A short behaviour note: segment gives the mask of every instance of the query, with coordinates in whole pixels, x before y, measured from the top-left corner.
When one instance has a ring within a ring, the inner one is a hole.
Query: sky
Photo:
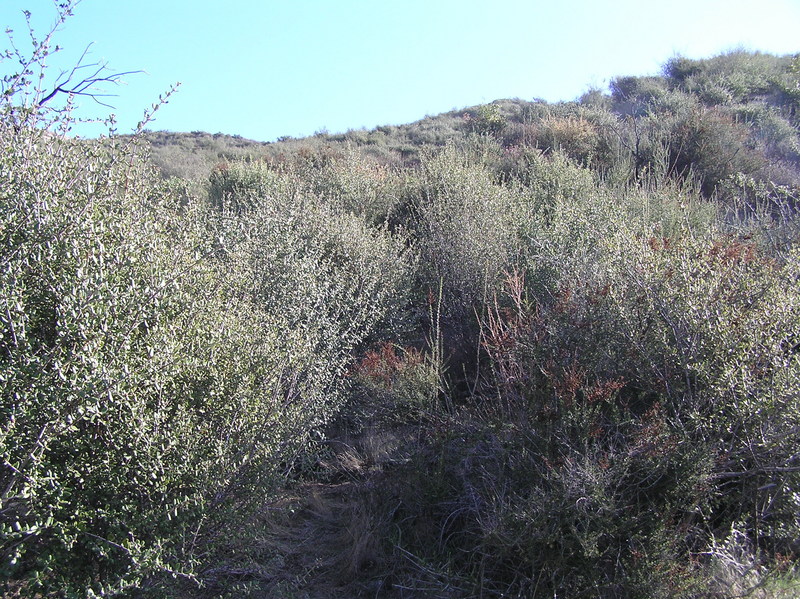
[[[677,55],[700,59],[738,48],[780,54],[800,53],[800,0],[271,0],[81,0],[54,39],[64,49],[50,60],[50,78],[72,65],[88,46],[87,63],[106,62],[110,72],[144,71],[124,77],[124,84],[105,88],[112,110],[82,99],[79,115],[101,118],[115,112],[120,133],[130,132],[160,95],[180,81],[180,88],[158,111],[148,128],[155,130],[220,132],[268,142],[283,136],[303,137],[321,131],[335,132],[412,122],[425,117],[503,98],[542,99],[551,102],[574,100],[591,88],[606,89],[613,76],[658,74],[666,61]],[[0,24],[11,29],[18,49],[30,48],[22,9],[30,11],[35,34],[42,36],[50,29],[56,14],[53,0],[0,0]],[[103,131],[85,126],[77,133],[92,136]],[[9,72],[14,63],[0,62],[0,75]]]

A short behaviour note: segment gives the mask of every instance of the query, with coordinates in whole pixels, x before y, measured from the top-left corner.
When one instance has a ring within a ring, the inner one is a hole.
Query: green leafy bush
[[[486,104],[478,107],[473,114],[469,114],[468,121],[473,131],[481,135],[497,135],[501,133],[508,123],[502,114],[499,106],[495,104]]]
[[[146,166],[135,137],[81,142],[51,131],[52,125],[69,125],[69,110],[18,106],[16,87],[2,98],[0,172],[0,419],[0,531],[3,576],[25,594],[56,592],[78,596],[154,588],[174,577],[211,582],[226,572],[225,553],[242,533],[247,517],[289,473],[312,435],[339,409],[354,348],[368,339],[379,321],[390,330],[404,306],[409,264],[402,240],[366,225],[360,217],[332,212],[313,199],[299,201],[297,180],[261,165],[216,171],[211,184],[211,203],[194,199],[178,184],[161,182]]]
[[[373,228],[358,215],[336,211],[314,195],[291,195],[262,196],[251,213],[232,218],[222,215],[233,243],[245,262],[250,291],[258,305],[268,312],[286,315],[291,327],[301,327],[310,334],[319,335],[319,364],[328,364],[324,347],[334,350],[336,369],[340,374],[348,359],[348,352],[367,338],[379,323],[388,332],[395,326],[402,330],[405,317],[403,310],[408,301],[410,275],[414,257],[406,250],[403,238],[389,233],[384,227]]]
[[[495,183],[487,169],[453,146],[446,149],[424,160],[418,178],[409,182],[408,194],[412,205],[413,220],[409,223],[416,235],[424,273],[424,287],[435,292],[441,280],[443,288],[443,305],[446,318],[455,320],[469,318],[475,306],[479,305],[496,283],[514,253],[515,248],[514,225],[514,194],[509,188]]]
[[[615,111],[623,115],[643,116],[655,104],[663,100],[669,93],[669,88],[664,78],[654,77],[641,77],[627,76],[613,79],[610,84],[611,98]]]
[[[800,368],[793,340],[798,325],[796,239],[792,212],[752,212],[753,200],[721,213],[690,188],[670,185],[630,190],[625,194],[591,184],[580,194],[527,193],[528,216],[517,234],[528,258],[504,276],[503,289],[485,304],[481,326],[481,379],[467,407],[431,430],[435,440],[415,460],[414,496],[401,493],[403,550],[429,565],[419,576],[448,571],[461,596],[507,594],[624,597],[725,596],[733,587],[719,575],[720,559],[733,559],[719,545],[719,539],[735,539],[749,547],[727,571],[740,572],[755,564],[762,582],[794,550],[798,524],[796,493]],[[579,170],[540,156],[541,167],[566,188]]]
[[[216,209],[223,212],[240,214],[251,211],[257,204],[266,202],[268,198],[283,197],[294,193],[298,186],[298,180],[290,178],[286,172],[265,162],[234,162],[220,164],[210,173],[208,195],[210,201]]]
[[[795,472],[800,364],[789,344],[800,317],[793,288],[797,277],[794,253],[778,260],[753,241],[693,227],[676,237],[648,234],[654,225],[624,217],[624,211],[598,203],[593,214],[585,204],[573,216],[560,210],[554,227],[540,230],[538,259],[551,265],[550,291],[534,286],[525,296],[518,274],[506,300],[488,314],[483,336],[503,402],[516,422],[494,449],[479,451],[492,465],[478,461],[464,479],[462,510],[472,509],[477,528],[471,530],[482,569],[529,593],[534,588],[576,595],[666,597],[691,590],[701,572],[689,564],[689,556],[703,553],[712,538],[742,529],[766,557],[792,551],[796,526]]]
[[[728,109],[704,107],[695,97],[680,92],[667,96],[649,108],[645,116],[627,118],[621,130],[621,143],[630,153],[633,160],[633,178],[651,177],[655,172],[661,176],[683,181],[692,180],[698,181],[706,197],[711,197],[725,179],[738,173],[762,176],[767,163],[763,149],[759,147],[750,127],[736,119],[734,114]]]
[[[330,162],[323,167],[304,174],[304,178],[310,182],[312,190],[328,204],[338,210],[363,216],[371,224],[380,225],[386,222],[397,201],[399,178],[395,172],[377,161],[371,159],[360,152],[355,147],[349,146],[341,158]]]
[[[222,282],[228,278],[217,261],[200,206],[180,204],[176,190],[157,185],[125,147],[65,140],[40,129],[24,128],[17,132],[7,120],[3,124],[3,272],[2,279],[3,379],[2,383],[3,549],[10,577],[24,576],[45,587],[111,593],[116,589],[137,586],[162,573],[189,573],[221,526],[235,523],[236,503],[253,500],[236,492],[270,474],[267,465],[281,446],[281,432],[252,425],[272,419],[281,403],[293,361],[282,348],[279,320],[260,330],[232,317],[231,306],[243,316],[253,309]],[[260,354],[272,355],[272,368],[254,359]]]
[[[767,95],[772,92],[775,79],[788,70],[790,62],[788,57],[779,57],[757,52],[753,53],[741,50],[734,50],[708,59],[700,60],[693,60],[682,57],[676,57],[667,62],[664,68],[664,72],[669,82],[686,91],[696,94],[711,104],[717,103],[715,96],[721,94],[733,101],[748,100],[760,95]]]

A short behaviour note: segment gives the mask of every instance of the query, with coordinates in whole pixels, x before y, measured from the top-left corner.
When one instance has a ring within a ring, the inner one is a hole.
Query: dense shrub
[[[662,77],[615,78],[611,98],[595,91],[580,104],[502,101],[401,126],[283,141],[250,151],[236,141],[189,133],[179,155],[202,150],[204,169],[216,164],[199,199],[180,181],[165,182],[148,169],[139,136],[88,141],[69,138],[70,110],[42,106],[27,75],[4,80],[0,133],[0,571],[8,594],[111,595],[126,591],[178,592],[171,579],[208,583],[223,594],[233,578],[269,593],[302,595],[315,572],[341,584],[357,576],[358,592],[376,596],[390,587],[426,596],[721,597],[762,585],[771,569],[788,568],[797,552],[800,390],[797,222],[795,76],[789,59],[737,52],[706,61],[672,60]],[[345,429],[361,439],[326,443],[323,435]],[[256,508],[283,492],[263,514]]]
[[[165,572],[189,574],[223,527],[235,526],[238,511],[254,499],[250,492],[273,475],[296,433],[281,425],[284,401],[302,389],[292,385],[292,372],[303,370],[283,332],[286,326],[279,316],[263,314],[236,290],[242,283],[220,266],[199,205],[181,205],[174,190],[158,186],[123,148],[63,140],[38,129],[15,130],[3,122],[3,315],[3,550],[10,577],[27,577],[48,588],[111,593],[113,589],[140,585]]]
[[[599,136],[597,130],[592,123],[581,117],[568,117],[564,118],[550,117],[541,121],[532,137],[532,145],[547,151],[560,150],[578,162],[589,163],[597,152],[597,148],[599,144]]]
[[[799,370],[797,357],[787,346],[800,317],[793,291],[797,265],[792,253],[779,260],[753,241],[694,226],[683,234],[668,236],[601,203],[592,215],[584,204],[572,219],[562,210],[555,227],[540,231],[540,259],[552,265],[550,294],[535,286],[527,296],[519,287],[522,274],[511,280],[508,299],[487,315],[484,346],[491,355],[502,399],[524,423],[493,450],[480,451],[493,465],[477,465],[464,478],[463,509],[473,509],[482,568],[523,589],[544,588],[575,596],[674,596],[693,581],[698,572],[689,566],[688,556],[702,553],[713,538],[744,530],[756,550],[770,556],[793,551],[796,523],[795,469],[785,466],[796,460]]]
[[[297,180],[261,164],[220,168],[212,178],[210,203],[190,197],[179,185],[163,183],[147,169],[135,137],[85,141],[69,139],[49,128],[69,121],[69,111],[20,107],[14,87],[3,98],[0,125],[0,237],[3,269],[0,275],[0,444],[2,500],[0,511],[2,574],[12,589],[27,594],[55,592],[79,596],[157,587],[173,577],[211,582],[225,573],[225,555],[254,507],[265,500],[291,470],[310,438],[339,409],[354,348],[367,340],[379,322],[388,330],[402,320],[409,266],[403,242],[365,224],[360,217],[330,210],[311,197],[302,199]]]
[[[297,190],[299,182],[289,176],[284,169],[274,167],[266,162],[257,162],[251,163],[239,162],[225,163],[220,164],[213,169],[208,179],[208,197],[213,207],[222,212],[241,214],[251,211],[260,203],[264,203],[270,198],[291,196]]]
[[[657,173],[661,176],[683,181],[692,180],[699,182],[705,197],[711,197],[724,180],[737,173],[763,176],[763,170],[767,165],[765,145],[759,146],[752,127],[736,118],[735,112],[726,109],[705,107],[690,95],[677,93],[666,96],[650,107],[644,116],[627,118],[620,129],[620,140],[633,159],[635,179]]]
[[[319,358],[319,366],[329,364],[340,374],[348,359],[348,352],[370,335],[379,323],[386,334],[396,326],[402,329],[413,260],[402,237],[392,235],[383,227],[371,227],[360,215],[338,211],[321,199],[309,193],[293,193],[259,196],[249,214],[221,213],[225,228],[235,249],[234,256],[241,256],[246,263],[248,282],[255,301],[265,312],[284,314],[293,329],[299,327],[318,337],[320,346],[312,345]],[[249,191],[243,191],[243,197],[257,198]],[[231,204],[236,205],[240,202],[234,198]]]
[[[414,220],[410,223],[416,235],[424,272],[424,287],[435,291],[442,284],[444,312],[447,318],[455,320],[468,318],[495,284],[514,253],[513,208],[513,193],[507,188],[494,182],[489,171],[471,158],[468,154],[450,145],[443,151],[424,160],[417,178],[411,180],[406,194],[410,199]]]
[[[370,224],[379,225],[387,220],[397,201],[399,178],[395,172],[381,163],[366,156],[352,146],[347,148],[342,157],[327,164],[322,168],[305,174],[304,178],[311,183],[311,188],[315,194],[324,199],[325,203],[338,210],[363,216]]]
[[[668,61],[664,69],[665,74],[670,82],[681,87],[685,91],[694,93],[713,104],[715,95],[709,95],[714,89],[735,101],[749,100],[759,96],[769,95],[774,87],[774,81],[782,76],[790,67],[790,57],[780,57],[762,53],[735,50],[708,59],[694,60],[678,57]]]
[[[381,523],[369,540],[383,556],[365,574],[429,596],[723,597],[764,583],[769,572],[789,564],[797,550],[797,457],[800,384],[795,338],[798,325],[796,196],[790,187],[769,185],[765,159],[776,158],[790,170],[794,133],[785,109],[753,105],[747,98],[773,93],[751,73],[738,76],[687,63],[680,78],[618,80],[611,104],[622,118],[604,110],[600,101],[589,106],[532,104],[514,113],[515,104],[492,104],[506,120],[500,131],[483,130],[463,143],[420,153],[420,163],[397,178],[390,192],[354,155],[299,174],[314,190],[294,197],[311,216],[287,211],[319,235],[316,212],[326,221],[353,209],[359,196],[370,206],[389,191],[388,223],[419,255],[407,324],[420,327],[400,345],[393,334],[377,335],[348,374],[358,385],[351,402],[417,427],[396,464],[387,459],[383,476],[362,475],[371,498],[363,520]],[[267,280],[289,282],[264,286],[266,301],[302,307],[308,294],[290,291],[301,282],[325,276],[301,276],[273,267]],[[319,247],[305,239],[299,246],[315,255]],[[312,198],[324,198],[337,208],[322,209]],[[398,275],[397,289],[408,289],[408,279]],[[272,249],[264,262],[281,263]],[[721,90],[730,97],[712,100],[711,93]],[[279,214],[259,207],[255,214]]]
[[[753,129],[753,133],[759,144],[763,145],[765,155],[772,160],[785,160],[797,163],[800,159],[800,140],[797,129],[793,127],[790,121],[783,117],[775,107],[763,104],[744,104],[734,108],[735,118],[751,125]]]
[[[465,119],[473,132],[482,135],[499,135],[507,125],[507,121],[501,112],[500,107],[496,104],[485,104],[477,107],[473,113],[466,113]]]
[[[613,79],[610,84],[611,98],[614,108],[617,113],[625,115],[642,116],[656,103],[662,100],[669,93],[667,84],[662,78],[654,77],[639,77],[627,76]]]

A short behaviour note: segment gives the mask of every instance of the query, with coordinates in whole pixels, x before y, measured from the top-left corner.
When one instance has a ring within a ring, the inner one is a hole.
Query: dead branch
[[[38,106],[43,106],[60,93],[70,96],[82,96],[90,98],[99,104],[109,108],[114,108],[98,98],[113,97],[114,94],[99,93],[96,86],[107,83],[119,84],[122,78],[128,75],[143,72],[141,71],[109,72],[106,63],[99,62],[83,64],[91,46],[91,43],[86,48],[74,67],[68,72],[61,72],[51,91],[38,102]],[[89,75],[76,79],[82,71],[93,69]]]

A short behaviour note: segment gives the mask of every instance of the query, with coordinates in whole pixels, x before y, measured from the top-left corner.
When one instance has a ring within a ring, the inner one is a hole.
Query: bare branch
[[[12,31],[7,31],[10,49],[5,52],[4,58],[15,58],[19,63],[18,71],[2,78],[0,85],[0,102],[7,103],[14,101],[28,106],[27,98],[31,102],[30,106],[37,109],[49,104],[61,94],[71,97],[79,96],[86,97],[105,107],[113,109],[112,105],[102,100],[116,95],[103,92],[103,86],[109,84],[119,85],[125,76],[141,72],[137,71],[116,72],[109,70],[105,62],[86,62],[93,44],[88,44],[77,61],[71,68],[61,72],[52,84],[45,83],[46,60],[52,54],[61,50],[60,46],[53,46],[53,38],[81,0],[66,0],[57,2],[57,18],[43,37],[36,36],[32,25],[30,12],[23,10],[33,51],[28,56],[15,44]]]
[[[18,72],[10,74],[3,78],[2,99],[7,101],[18,91],[29,83],[28,77],[32,77],[38,68],[41,81],[45,67],[45,60],[51,54],[60,50],[58,46],[51,50],[52,39],[69,17],[73,14],[73,10],[81,0],[67,0],[56,4],[57,12],[56,20],[42,39],[37,39],[31,21],[31,12],[23,10],[32,49],[30,54],[23,52],[15,43],[12,29],[6,29],[6,33],[10,47],[5,53],[4,58],[16,58],[19,64]]]
[[[109,108],[114,107],[97,99],[99,98],[116,96],[112,94],[105,94],[94,91],[97,85],[110,83],[118,85],[124,76],[143,72],[141,70],[105,73],[108,69],[105,63],[99,62],[84,64],[92,44],[89,44],[85,49],[73,68],[68,73],[64,72],[57,78],[52,90],[43,97],[37,104],[41,107],[61,93],[72,96],[80,96],[89,97],[99,104]],[[87,69],[94,69],[91,74],[76,80],[79,72]]]

